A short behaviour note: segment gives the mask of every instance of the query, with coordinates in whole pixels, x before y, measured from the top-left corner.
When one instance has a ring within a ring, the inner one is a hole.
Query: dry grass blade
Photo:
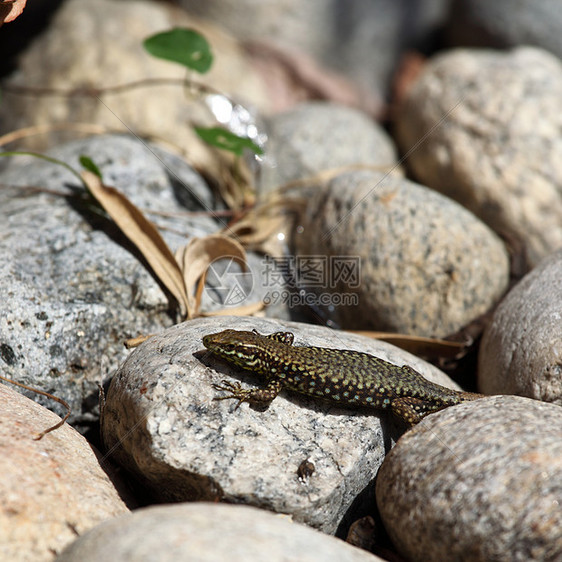
[[[394,164],[380,165],[360,164],[358,163],[324,170],[315,174],[287,182],[277,188],[277,192],[281,194],[285,194],[289,192],[303,188],[316,186],[320,184],[326,183],[339,176],[347,172],[364,170],[404,176],[402,170]]]
[[[17,382],[0,375],[0,379],[17,386],[33,392],[47,397],[59,403],[65,407],[67,411],[66,415],[56,424],[50,427],[33,437],[34,440],[39,440],[47,434],[61,427],[71,415],[71,409],[68,403],[63,399],[41,390],[32,387],[19,382]]]
[[[189,244],[179,249],[176,254],[176,258],[180,266],[188,293],[190,318],[198,314],[201,302],[203,277],[213,261],[223,258],[230,258],[240,265],[243,271],[247,271],[247,257],[244,249],[239,242],[221,234],[216,234],[201,238],[193,238]],[[196,296],[193,289],[201,278]]]
[[[287,214],[293,213],[298,216],[305,209],[306,201],[300,198],[277,198],[253,208],[234,224],[229,225],[227,231],[236,237],[241,243],[246,248],[266,253],[275,257],[284,254],[278,238],[279,233],[286,234],[291,231],[291,220]]]
[[[103,185],[100,178],[92,172],[83,171],[81,175],[89,190],[92,195],[110,216],[123,233],[140,251],[160,281],[170,292],[178,302],[183,317],[189,314],[189,306],[187,293],[182,273],[172,253],[154,225],[145,217],[139,209],[114,187]]]
[[[148,335],[141,335],[134,338],[130,338],[126,340],[125,339],[124,345],[126,349],[129,349],[136,348],[147,340],[154,336],[154,334],[150,334]]]
[[[216,149],[201,141],[201,146],[198,145],[199,157],[196,161],[189,159],[196,169],[218,191],[221,197],[230,210],[239,210],[255,204],[255,194],[252,184],[252,175],[245,161],[229,152]]]
[[[464,343],[423,337],[392,333],[383,332],[365,331],[346,330],[346,331],[375,339],[379,339],[387,342],[418,356],[425,357],[453,359],[467,346]]]
[[[87,123],[58,123],[54,124],[36,125],[12,131],[0,136],[0,145],[4,145],[19,140],[56,131],[70,131],[86,135],[99,135],[111,132],[109,128],[100,125]]]

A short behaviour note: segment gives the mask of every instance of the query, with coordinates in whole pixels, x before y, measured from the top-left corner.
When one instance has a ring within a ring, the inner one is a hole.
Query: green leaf
[[[209,144],[218,148],[230,151],[239,156],[243,155],[243,150],[246,148],[259,155],[263,154],[263,150],[249,138],[238,136],[223,128],[219,127],[206,128],[196,127],[194,128],[199,137]]]
[[[80,164],[87,170],[88,170],[96,175],[102,180],[102,175],[99,167],[95,164],[91,158],[85,155],[80,155],[79,160]]]
[[[153,56],[178,63],[202,74],[208,71],[211,66],[213,60],[213,56],[207,41],[201,34],[192,29],[179,28],[175,28],[169,31],[156,34],[146,39],[143,44],[145,49]]]

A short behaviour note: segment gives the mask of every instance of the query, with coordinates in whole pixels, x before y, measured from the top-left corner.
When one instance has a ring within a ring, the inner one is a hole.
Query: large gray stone
[[[102,421],[102,433],[107,449],[117,462],[134,474],[162,500],[187,501],[200,500],[245,503],[277,512],[291,514],[295,520],[332,534],[360,492],[368,489],[396,433],[388,423],[393,419],[381,412],[341,408],[303,396],[282,392],[264,412],[243,403],[237,410],[233,400],[213,401],[220,393],[211,387],[225,379],[247,381],[243,373],[209,357],[202,344],[202,336],[229,328],[247,330],[255,329],[264,334],[288,330],[295,334],[296,344],[360,350],[400,365],[407,363],[432,381],[457,388],[444,374],[431,365],[389,344],[316,326],[254,318],[225,317],[193,320],[176,326],[148,340],[133,352],[116,374],[109,389]],[[305,461],[312,464],[312,474],[307,478],[299,478],[299,468]]]
[[[561,332],[562,310],[562,250],[548,257],[518,283],[499,305],[484,333],[479,353],[479,367],[478,371],[479,387],[482,392],[492,394],[498,393],[517,394],[562,405],[562,343]]]
[[[407,163],[419,181],[460,202],[500,234],[508,237],[514,244],[514,249],[521,247],[530,265],[536,265],[545,255],[562,246],[562,138],[562,62],[543,50],[527,47],[507,52],[460,50],[448,52],[432,60],[412,88],[397,121],[397,139],[408,156]]]
[[[380,558],[347,544],[342,541],[255,508],[240,506],[197,503],[189,504],[158,506],[141,509],[128,516],[116,518],[80,537],[57,558],[57,562],[98,562],[102,560],[110,560],[118,562],[176,562],[183,560],[193,562],[213,562],[227,560],[234,562],[252,562],[266,559],[270,562],[286,562],[296,560],[303,562],[383,562]]]
[[[269,138],[266,147],[266,164],[263,168],[260,178],[260,186],[264,191],[268,191],[292,181],[311,177],[319,173],[347,166],[359,165],[379,167],[387,170],[396,164],[396,152],[391,140],[381,127],[366,115],[356,110],[339,105],[319,102],[301,104],[286,112],[275,115],[266,122],[266,130]]]
[[[562,461],[562,407],[511,395],[486,398],[448,408],[425,419],[401,439],[386,458],[378,474],[376,487],[377,503],[385,526],[398,550],[407,560],[425,562],[452,560],[479,562],[484,560],[553,562],[562,559]]]
[[[0,301],[0,356],[5,374],[20,382],[54,393],[72,406],[72,423],[87,424],[97,417],[98,388],[125,357],[124,340],[145,333],[156,332],[173,323],[174,317],[169,311],[169,299],[144,265],[137,251],[117,230],[111,221],[98,215],[71,193],[83,190],[78,179],[61,166],[26,157],[17,157],[0,176],[0,182],[17,187],[0,189],[0,287],[3,297]],[[193,210],[208,209],[211,199],[204,182],[186,163],[130,137],[108,136],[77,141],[53,150],[49,154],[80,170],[78,159],[81,154],[89,155],[99,166],[107,182],[121,190],[139,207],[156,211],[186,211],[179,198]],[[149,215],[163,229],[163,235],[172,249],[187,242],[186,236],[202,236],[216,231],[217,224],[209,217],[170,217]],[[63,408],[44,398],[29,395],[61,415]]]
[[[314,291],[319,305],[329,296],[323,308],[327,316],[347,328],[370,329],[428,336],[443,337],[458,330],[492,307],[506,289],[508,280],[508,257],[503,244],[494,233],[473,215],[453,201],[425,187],[395,176],[372,172],[350,172],[337,177],[319,189],[310,202],[300,230],[295,235],[296,252],[303,260],[308,256],[325,257],[327,271],[323,285],[311,286],[305,276],[300,288]],[[355,258],[355,277],[337,269],[336,265]],[[357,302],[346,303],[353,295]]]

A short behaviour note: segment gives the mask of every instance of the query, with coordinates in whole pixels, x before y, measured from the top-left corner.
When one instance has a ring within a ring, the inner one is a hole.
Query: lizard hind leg
[[[409,425],[412,426],[420,422],[429,412],[427,409],[427,403],[422,399],[414,397],[401,397],[393,400],[391,406],[391,411]]]

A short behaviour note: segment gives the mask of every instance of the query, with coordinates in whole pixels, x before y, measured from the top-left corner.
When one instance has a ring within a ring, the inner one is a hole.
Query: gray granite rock
[[[311,529],[291,522],[284,517],[274,515],[252,507],[203,503],[158,506],[141,509],[125,517],[120,517],[101,525],[79,538],[57,558],[57,562],[91,562],[103,560],[147,562],[175,562],[182,560],[197,562],[208,562],[224,560],[235,562],[251,562],[266,559],[271,562],[286,562],[297,560],[304,562],[382,562],[381,558]]]
[[[458,201],[477,215],[497,232],[506,235],[523,249],[530,265],[536,265],[545,255],[562,246],[562,141],[560,134],[562,124],[562,62],[545,51],[528,47],[514,50],[508,53],[476,50],[459,50],[446,53],[432,60],[411,90],[398,119],[396,130],[398,140],[405,153],[414,147],[407,162],[418,180]]]
[[[532,0],[518,0],[516,4],[511,0],[498,0],[491,2],[484,0],[453,0],[446,31],[449,42],[454,45],[500,48],[528,45],[539,46],[562,58],[562,13],[559,0],[543,0],[539,2]]]
[[[266,122],[266,130],[269,138],[266,146],[267,158],[260,180],[260,188],[269,191],[291,181],[310,177],[321,172],[345,166],[360,165],[379,166],[383,168],[391,168],[396,162],[396,152],[391,140],[383,130],[365,114],[353,109],[320,101],[301,104],[286,112],[275,115]]]
[[[30,190],[34,186],[64,194],[81,187],[76,177],[60,166],[27,157],[16,157],[0,175],[0,182],[14,186],[0,190],[0,333],[0,363],[6,376],[53,393],[69,402],[73,411],[72,422],[85,425],[94,419],[98,400],[98,383],[102,384],[127,354],[122,341],[139,334],[155,332],[173,323],[167,297],[140,260],[135,248],[122,237],[111,223],[80,205],[76,199]],[[186,164],[131,137],[107,136],[77,141],[51,151],[51,155],[80,170],[78,159],[81,154],[89,155],[99,166],[106,179],[123,192],[139,207],[156,211],[186,211],[177,199],[191,204],[192,211],[208,208],[210,197],[201,178]],[[216,231],[217,224],[209,217],[184,218],[149,215],[163,229],[163,236],[173,249],[187,242],[186,236],[201,236]],[[61,414],[65,409],[44,398],[37,398],[41,403]],[[204,204],[195,206],[196,199]]]
[[[480,347],[478,377],[481,391],[488,394],[502,393],[522,395],[562,405],[562,341],[561,336],[562,300],[562,251],[558,251],[544,260],[515,286],[497,308],[490,323],[487,327]]]
[[[100,523],[128,511],[109,477],[100,465],[101,455],[79,434],[66,424],[37,441],[34,436],[61,421],[56,415],[16,392],[3,383],[0,386],[0,494],[0,560],[13,562],[36,561],[50,561],[79,535]]]
[[[400,553],[408,560],[428,562],[447,560],[480,561],[484,560],[519,561],[554,561],[562,559],[562,462],[562,407],[515,396],[500,396],[487,398],[446,409],[425,419],[401,439],[387,457],[378,474],[376,487],[377,501],[384,524]]]
[[[326,314],[344,327],[358,329],[366,328],[427,336],[443,337],[458,330],[494,305],[507,287],[508,277],[508,258],[503,243],[477,218],[453,201],[429,189],[398,177],[374,172],[350,172],[338,176],[322,188],[310,202],[300,230],[294,235],[298,256],[326,256],[332,260],[328,277],[323,286],[310,286],[319,299],[326,294],[334,299],[356,295],[356,304],[324,307]],[[358,277],[346,276],[335,269],[336,262],[346,259],[357,259]],[[300,287],[307,289],[308,280],[305,276]]]
[[[107,449],[117,462],[133,473],[162,500],[191,500],[245,503],[277,512],[291,514],[295,520],[332,534],[356,497],[369,486],[392,440],[387,424],[394,421],[386,414],[341,408],[283,391],[264,412],[243,404],[237,409],[233,400],[213,401],[222,394],[212,388],[212,384],[231,379],[259,387],[259,380],[209,357],[202,344],[202,336],[229,328],[244,330],[256,329],[263,334],[289,330],[295,334],[295,344],[361,350],[398,364],[408,363],[429,379],[451,387],[451,380],[434,367],[389,344],[316,326],[254,318],[225,317],[194,320],[175,326],[148,340],[133,352],[116,374],[107,393],[107,402],[102,418],[102,434]],[[307,461],[315,467],[309,479],[299,479],[299,467]]]
[[[0,122],[4,131],[35,125],[93,124],[111,131],[130,131],[169,142],[185,152],[190,162],[202,165],[208,162],[207,150],[200,142],[191,125],[194,120],[200,125],[215,124],[204,104],[187,97],[181,82],[185,77],[186,68],[151,56],[143,49],[142,42],[151,35],[177,27],[195,28],[203,34],[212,46],[214,61],[212,68],[203,78],[204,83],[245,103],[267,110],[269,103],[263,83],[249,63],[238,42],[213,26],[200,21],[168,3],[131,0],[120,2],[109,0],[67,0],[61,6],[42,35],[36,39],[20,58],[17,71],[6,80],[5,84],[35,88],[54,88],[84,90],[116,86],[136,81],[161,78],[176,79],[179,83],[126,89],[119,92],[89,96],[29,96],[3,88],[3,102],[0,106]],[[27,140],[29,146],[40,149],[68,140],[68,136],[56,136],[53,130],[49,136],[37,135]]]

